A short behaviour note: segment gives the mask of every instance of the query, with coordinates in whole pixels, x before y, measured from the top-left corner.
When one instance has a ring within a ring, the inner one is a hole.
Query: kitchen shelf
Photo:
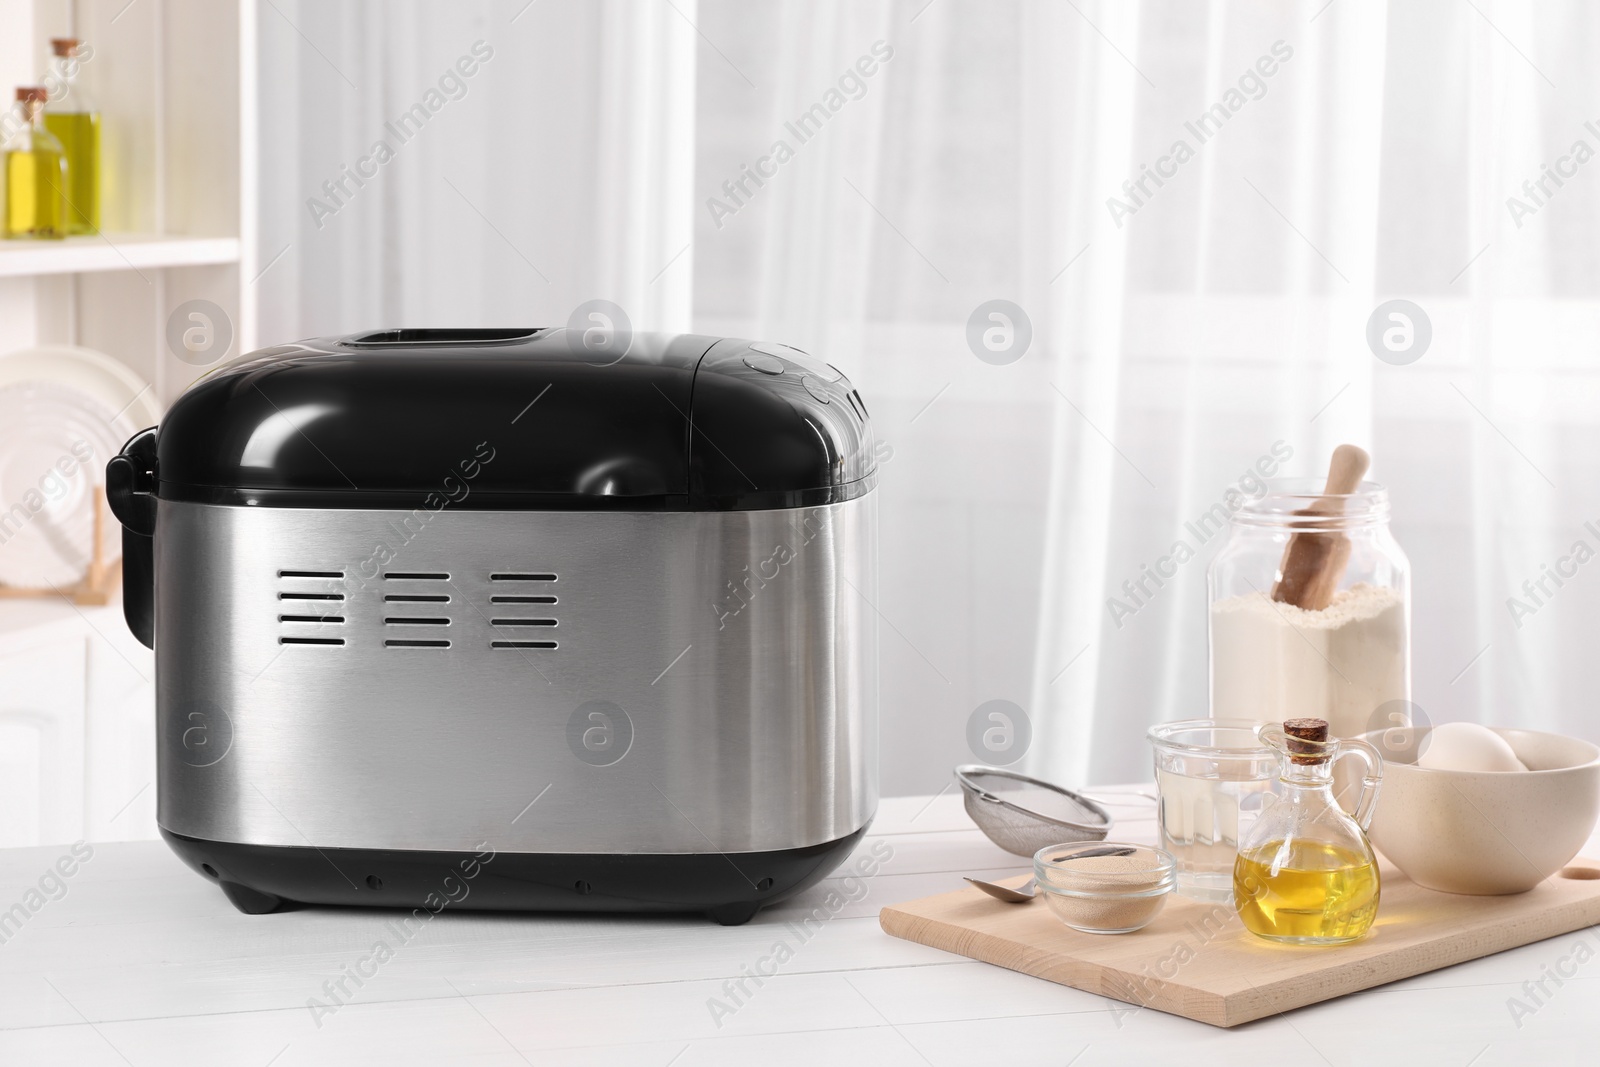
[[[0,240],[0,277],[17,277],[238,263],[242,244],[236,237],[196,237],[135,233],[113,233],[90,236],[76,236],[57,241],[29,240]]]
[[[80,87],[102,112],[102,234],[55,241],[0,240],[0,354],[42,346],[73,345],[103,353],[131,369],[165,408],[202,372],[168,341],[179,311],[195,300],[212,305],[231,337],[223,358],[256,349],[257,260],[258,21],[284,17],[245,0],[0,0],[0,87],[37,84],[52,62],[50,37],[72,36],[92,44],[94,55],[80,64]],[[153,836],[156,762],[152,660],[127,629],[118,606],[90,607],[41,598],[0,601],[0,844],[27,844]],[[14,468],[0,511],[11,505],[36,477]],[[13,1059],[0,1026],[0,1064]]]

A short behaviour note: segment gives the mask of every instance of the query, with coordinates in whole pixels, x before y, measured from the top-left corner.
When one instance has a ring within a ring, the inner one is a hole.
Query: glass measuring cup
[[[1217,902],[1233,901],[1233,872],[1239,845],[1261,811],[1279,771],[1278,755],[1257,736],[1263,722],[1241,719],[1191,719],[1156,725],[1147,734],[1153,750],[1161,847],[1176,859],[1178,893],[1189,898]]]

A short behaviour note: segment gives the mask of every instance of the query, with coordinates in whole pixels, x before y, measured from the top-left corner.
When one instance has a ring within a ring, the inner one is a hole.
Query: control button
[[[795,347],[773,342],[752,342],[749,346],[752,350],[771,356],[781,357],[797,365],[804,370],[829,383],[836,382],[844,378],[843,372],[829,364]]]
[[[785,364],[780,360],[770,355],[748,355],[743,359],[746,366],[759,372],[771,375],[780,375],[786,370]]]
[[[810,375],[804,375],[801,379],[802,386],[816,399],[825,404],[830,403],[830,397],[822,383]]]

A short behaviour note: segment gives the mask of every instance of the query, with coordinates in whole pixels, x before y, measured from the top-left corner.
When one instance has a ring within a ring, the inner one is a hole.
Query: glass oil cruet
[[[1360,740],[1329,739],[1327,720],[1304,718],[1261,726],[1257,737],[1279,755],[1279,776],[1270,801],[1241,843],[1234,869],[1234,902],[1244,926],[1254,934],[1273,941],[1297,945],[1331,945],[1356,941],[1369,931],[1378,910],[1380,887],[1376,858],[1365,834],[1375,807],[1383,769],[1381,756],[1374,747]],[[1365,764],[1361,793],[1353,817],[1341,808],[1332,790],[1332,764],[1347,755],[1358,756]]]

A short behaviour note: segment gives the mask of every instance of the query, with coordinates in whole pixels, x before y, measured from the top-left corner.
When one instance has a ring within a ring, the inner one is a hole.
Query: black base
[[[204,840],[160,830],[171,849],[193,869],[218,883],[230,902],[245,914],[264,914],[294,903],[428,909],[606,912],[701,912],[724,926],[747,923],[758,910],[818,883],[847,857],[867,831],[865,826],[845,837],[813,846],[765,852],[649,855],[496,853],[268,846]]]

